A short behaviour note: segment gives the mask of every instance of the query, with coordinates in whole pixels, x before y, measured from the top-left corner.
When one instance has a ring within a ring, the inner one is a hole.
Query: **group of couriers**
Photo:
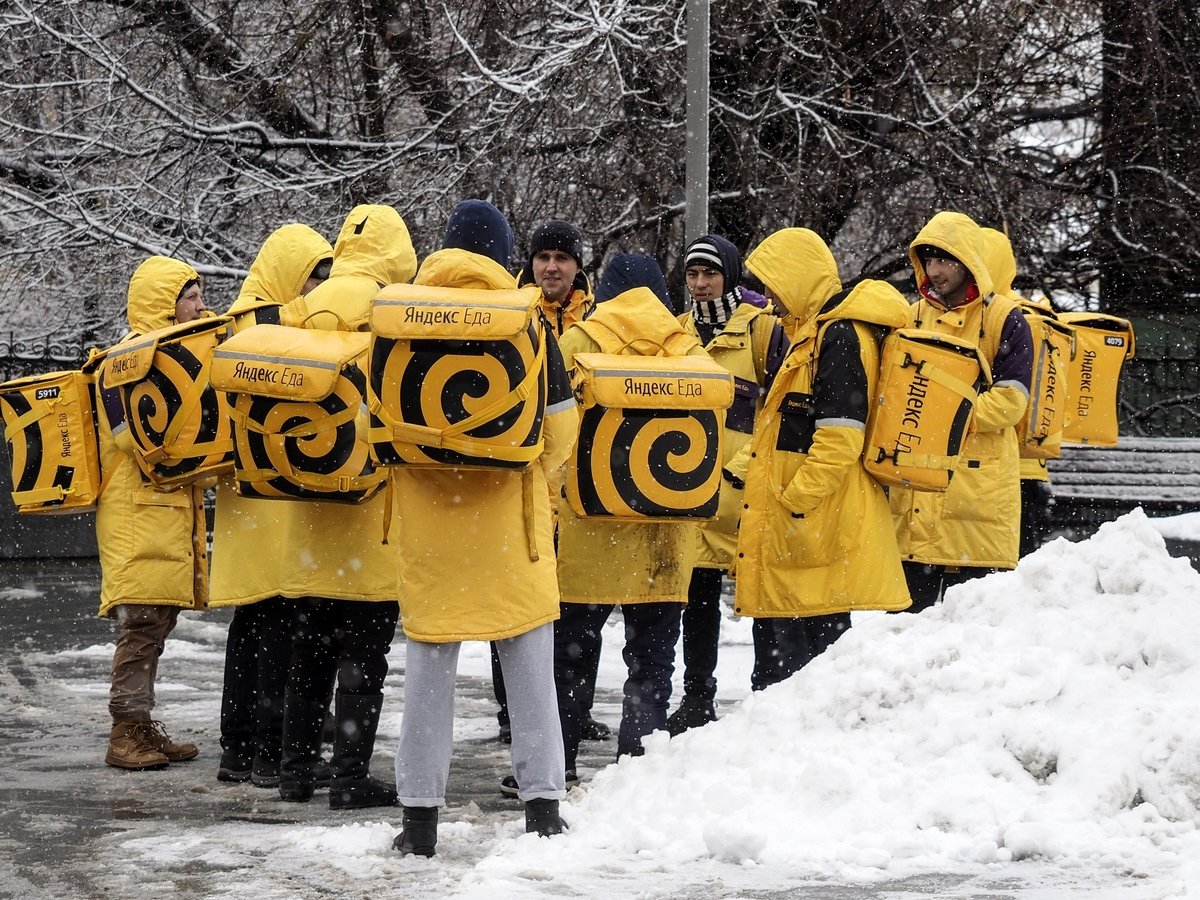
[[[788,678],[847,631],[852,610],[919,611],[937,602],[947,586],[1017,564],[1022,495],[1016,431],[1029,399],[1032,336],[1010,287],[1017,268],[1008,238],[958,212],[937,212],[908,249],[918,294],[912,301],[887,282],[865,279],[845,288],[829,246],[812,230],[791,226],[771,234],[746,255],[720,235],[705,235],[685,246],[684,273],[691,308],[675,310],[661,269],[652,257],[623,253],[608,261],[594,289],[582,270],[582,233],[568,221],[550,220],[535,229],[518,261],[512,229],[500,210],[483,200],[466,200],[452,210],[439,248],[418,264],[405,222],[389,205],[361,205],[348,214],[334,245],[304,223],[285,224],[266,238],[229,312],[242,322],[363,330],[380,286],[396,283],[492,290],[535,284],[547,335],[544,443],[541,457],[526,470],[394,468],[389,492],[358,505],[245,498],[224,478],[218,483],[210,568],[199,485],[164,494],[149,487],[123,443],[122,406],[103,385],[100,424],[105,489],[97,517],[103,579],[101,613],[119,621],[111,684],[108,764],[136,771],[196,758],[196,745],[172,740],[152,715],[156,666],[180,610],[230,606],[218,780],[276,789],[283,801],[306,802],[326,786],[331,810],[402,806],[398,852],[432,857],[451,759],[455,673],[461,641],[491,641],[502,739],[511,744],[512,770],[500,789],[524,802],[526,831],[553,836],[565,828],[558,803],[575,783],[579,742],[612,737],[591,712],[603,625],[617,605],[624,619],[626,677],[617,756],[640,755],[646,735],[664,729],[675,735],[713,720],[723,577],[732,576],[735,614],[753,618],[754,690]],[[725,417],[723,478],[717,516],[704,522],[622,522],[580,517],[561,499],[564,470],[580,421],[569,373],[577,353],[660,353],[675,355],[708,356],[734,376],[735,400]],[[915,325],[977,344],[991,368],[959,466],[945,494],[884,489],[862,465],[864,429],[878,374],[881,333]],[[128,286],[128,321],[133,336],[206,314],[200,276],[187,262],[155,255],[138,266]],[[397,622],[406,639],[403,711],[393,787],[369,772]],[[669,716],[671,682],[682,628],[684,696]]]

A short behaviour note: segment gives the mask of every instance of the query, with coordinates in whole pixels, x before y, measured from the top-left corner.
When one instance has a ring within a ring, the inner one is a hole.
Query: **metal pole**
[[[709,0],[687,0],[686,150],[685,155],[685,237],[687,242],[708,233],[709,172],[708,167],[709,135]]]

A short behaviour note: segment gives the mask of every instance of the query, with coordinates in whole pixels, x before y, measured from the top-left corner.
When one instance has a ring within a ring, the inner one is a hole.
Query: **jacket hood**
[[[635,351],[642,352],[653,349],[652,344],[664,345],[671,336],[683,331],[682,326],[652,289],[646,286],[635,286],[598,305],[582,327],[590,329],[602,327],[614,336],[616,345],[623,347],[630,345]]]
[[[434,252],[425,258],[414,280],[416,284],[469,289],[498,290],[513,289],[517,287],[516,279],[510,272],[490,257],[458,248],[447,248]]]
[[[346,218],[334,247],[334,258],[330,276],[364,276],[372,278],[381,285],[410,281],[417,269],[416,256],[407,227],[398,212],[390,206],[364,204],[355,207]]]
[[[193,280],[200,280],[200,275],[192,266],[179,260],[163,256],[152,256],[139,265],[130,279],[127,297],[127,319],[131,330],[142,334],[174,324],[175,304],[184,285]]]
[[[850,289],[834,296],[816,317],[818,322],[837,319],[852,319],[893,329],[904,327],[908,324],[910,303],[899,290],[885,280],[865,279]]]
[[[281,305],[296,299],[318,262],[333,255],[333,248],[323,236],[307,225],[299,223],[290,223],[275,230],[264,242],[251,266],[237,298],[228,310],[228,314],[236,314],[266,302]]]
[[[909,246],[909,255],[914,271],[918,288],[923,294],[928,282],[928,277],[915,249],[922,245],[931,245],[947,252],[963,264],[970,273],[982,298],[993,292],[993,280],[984,258],[984,243],[980,227],[969,217],[959,212],[943,211],[936,214],[921,230]]]
[[[786,228],[769,235],[746,258],[744,266],[763,282],[775,295],[788,314],[803,322],[815,316],[832,296],[842,289],[836,263],[826,243],[814,232],[805,228]]]
[[[1012,293],[1012,284],[1016,274],[1016,263],[1010,240],[1005,234],[995,229],[983,227],[980,230],[983,241],[983,252],[985,264],[992,279],[993,292],[1006,295]]]

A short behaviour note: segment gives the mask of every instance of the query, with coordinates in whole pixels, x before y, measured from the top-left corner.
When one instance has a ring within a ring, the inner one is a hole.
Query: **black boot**
[[[697,728],[716,720],[715,705],[712,699],[685,693],[676,711],[667,718],[667,731],[673,737],[693,728]]]
[[[289,691],[285,698],[284,719],[279,784],[278,788],[281,799],[292,802],[305,802],[311,799],[315,788],[316,768],[320,755],[322,722],[328,701],[311,701]]]
[[[329,804],[331,809],[354,809],[397,805],[397,795],[395,789],[369,775],[369,765],[373,750],[383,695],[353,695],[338,691],[336,695],[336,715],[338,728],[330,765],[332,778],[330,787]]]
[[[525,802],[526,833],[534,833],[544,837],[561,834],[566,828],[566,824],[559,815],[559,801],[548,799],[536,799]]]
[[[434,856],[437,837],[438,807],[405,807],[403,809],[402,831],[393,840],[393,848],[399,851],[402,856],[413,855],[427,857]]]

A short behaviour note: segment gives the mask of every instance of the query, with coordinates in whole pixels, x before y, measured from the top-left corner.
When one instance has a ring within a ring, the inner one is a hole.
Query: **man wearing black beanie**
[[[583,237],[577,226],[563,220],[554,219],[539,225],[530,236],[528,259],[519,279],[519,285],[536,284],[542,291],[541,309],[559,337],[569,327],[586,318],[594,306],[589,283],[582,270]]]

